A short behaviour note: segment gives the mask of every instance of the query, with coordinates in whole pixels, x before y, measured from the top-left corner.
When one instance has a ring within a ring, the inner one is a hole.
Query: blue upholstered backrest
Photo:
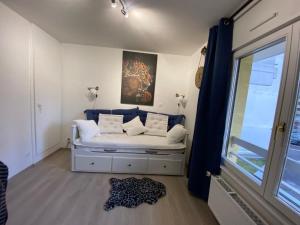
[[[137,116],[138,116],[138,108],[135,108],[131,109],[115,109],[111,110],[103,109],[88,109],[83,112],[86,114],[86,119],[89,120],[94,120],[97,124],[98,122],[98,118],[100,113],[103,114],[109,114],[120,115],[124,115],[123,122],[125,123],[131,120]]]
[[[103,114],[111,114],[111,110],[109,110],[103,109],[105,110],[99,109],[88,109],[84,111],[87,120],[94,120],[98,125],[98,118],[100,113]]]
[[[97,124],[98,122],[98,117],[100,113],[105,114],[124,115],[123,123],[124,121],[124,123],[128,122],[133,119],[137,116],[139,116],[143,124],[145,125],[146,120],[148,111],[140,110],[138,109],[140,108],[135,108],[131,109],[115,109],[111,110],[103,109],[88,109],[84,111],[87,120],[94,120]],[[159,113],[165,115],[169,116],[168,123],[168,131],[172,128],[177,124],[181,124],[184,122],[185,116],[183,115],[174,115]],[[150,112],[153,113],[157,113],[155,112]]]
[[[124,123],[131,121],[133,119],[137,116],[138,116],[138,108],[134,108],[132,109],[116,109],[112,110],[112,114],[117,115],[124,115],[123,120]]]

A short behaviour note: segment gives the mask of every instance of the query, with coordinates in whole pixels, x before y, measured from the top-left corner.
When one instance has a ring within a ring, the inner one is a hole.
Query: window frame
[[[283,133],[278,133],[276,138],[281,140],[281,145],[277,144],[274,149],[273,158],[274,162],[278,162],[270,165],[270,170],[269,175],[267,179],[267,185],[265,189],[264,196],[271,204],[288,216],[291,220],[295,222],[299,222],[300,216],[300,211],[293,210],[293,207],[288,204],[278,197],[277,196],[278,191],[286,160],[286,156],[289,150],[288,146],[290,141],[290,135],[292,130],[294,119],[294,115],[297,103],[298,95],[300,91],[300,21],[293,25],[293,30],[291,35],[291,39],[289,65],[287,77],[287,81],[285,94],[284,105],[283,105],[281,121],[285,121],[286,123],[287,131]]]
[[[291,39],[292,26],[290,26],[285,28],[252,43],[247,46],[240,49],[234,53],[234,60],[233,73],[231,81],[230,95],[228,103],[226,122],[226,126],[224,136],[222,155],[223,161],[223,165],[232,173],[240,179],[244,183],[263,197],[265,190],[269,172],[272,156],[274,149],[276,132],[276,128],[279,123],[280,119],[283,102],[283,97],[285,88],[290,51]],[[232,120],[236,93],[237,89],[238,75],[240,63],[241,59],[255,53],[272,46],[285,40],[285,49],[284,62],[282,72],[282,78],[279,91],[272,133],[271,135],[270,142],[266,158],[266,163],[263,177],[262,181],[261,181],[244,171],[235,164],[226,158],[229,141],[230,131]]]

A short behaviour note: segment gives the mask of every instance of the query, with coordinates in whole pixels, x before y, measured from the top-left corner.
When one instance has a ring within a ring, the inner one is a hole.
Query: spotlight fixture
[[[121,9],[121,13],[125,16],[123,17],[128,18],[129,16],[128,11],[126,7],[125,2],[122,0],[118,0],[122,8]],[[118,4],[117,5],[117,0],[111,0],[111,4],[112,8],[116,8]]]
[[[111,0],[111,6],[112,8],[116,8],[117,7],[117,3],[116,0]]]
[[[121,9],[121,13],[123,14],[125,18],[128,18],[128,12],[123,9]]]

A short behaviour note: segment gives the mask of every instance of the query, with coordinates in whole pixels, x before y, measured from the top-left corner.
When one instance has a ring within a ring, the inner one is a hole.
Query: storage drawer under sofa
[[[75,170],[78,171],[98,172],[111,172],[112,162],[112,156],[92,156],[80,155],[76,155],[75,158]]]
[[[184,175],[184,170],[185,154],[177,152],[178,151],[172,152],[168,151],[163,154],[158,154],[156,151],[143,151],[148,153],[121,153],[117,150],[110,153],[99,151],[99,152],[94,149],[89,150],[85,148],[82,149],[78,148],[79,149],[72,148],[72,171],[89,172],[123,173],[132,174],[143,174],[176,175]]]
[[[181,174],[183,164],[182,160],[161,159],[154,158],[149,158],[148,163],[148,173],[151,174],[157,174],[176,175]]]
[[[112,172],[119,173],[146,173],[147,171],[147,163],[148,159],[145,157],[113,157],[113,159]]]

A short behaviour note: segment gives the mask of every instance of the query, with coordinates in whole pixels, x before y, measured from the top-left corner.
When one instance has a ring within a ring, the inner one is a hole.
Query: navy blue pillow
[[[175,125],[180,124],[185,125],[183,124],[185,117],[185,116],[181,114],[182,115],[167,115],[169,116],[168,119],[168,131],[174,127]]]
[[[146,120],[148,111],[140,110],[139,109],[138,114],[142,123],[145,125]]]
[[[99,115],[100,113],[103,114],[111,114],[112,110],[102,109],[88,109],[83,112],[86,114],[86,119],[89,120],[93,120],[98,124]]]
[[[143,124],[145,125],[146,119],[147,118],[147,114],[148,112],[158,114],[167,115],[168,117],[168,131],[174,127],[174,126],[178,124],[182,124],[182,123],[185,118],[185,116],[183,115],[175,115],[160,113],[147,111],[141,110],[139,110],[139,116]]]
[[[112,114],[117,115],[124,115],[123,120],[124,123],[126,123],[130,121],[136,117],[137,115],[138,117],[138,108],[135,108],[131,109],[116,109],[112,110]]]

